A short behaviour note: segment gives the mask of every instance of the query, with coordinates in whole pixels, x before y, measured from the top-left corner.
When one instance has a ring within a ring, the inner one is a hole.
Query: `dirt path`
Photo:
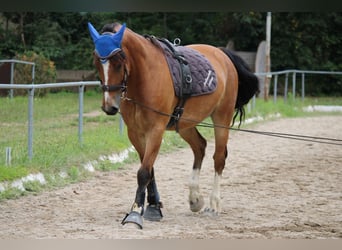
[[[99,238],[104,239],[127,238],[243,238],[284,238],[342,238],[342,147],[275,138],[238,132],[233,132],[230,137],[228,165],[224,173],[222,183],[222,214],[217,217],[208,217],[202,214],[190,212],[187,201],[188,191],[187,183],[190,176],[192,161],[192,154],[188,148],[166,155],[160,155],[156,164],[156,177],[164,207],[164,218],[162,222],[145,222],[143,231],[120,226],[121,220],[132,204],[135,193],[137,164],[130,165],[124,170],[107,173],[96,173],[96,177],[85,182],[71,185],[62,189],[0,203],[0,239],[35,238]],[[342,138],[342,115],[325,117],[286,119],[255,125],[253,129],[268,131],[286,132],[337,138]],[[213,166],[211,158],[213,151],[213,143],[209,143],[201,175],[201,188],[207,203],[213,179]]]

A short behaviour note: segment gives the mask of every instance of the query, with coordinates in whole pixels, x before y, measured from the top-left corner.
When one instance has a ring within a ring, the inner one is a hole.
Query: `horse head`
[[[111,31],[106,30],[100,35],[90,22],[88,23],[88,27],[90,34],[95,46],[94,55],[94,63],[99,75],[103,92],[102,109],[107,115],[114,115],[119,111],[121,98],[122,93],[126,90],[127,74],[125,55],[121,48],[121,44],[126,26],[124,23],[116,33],[115,30],[117,24],[114,24]]]

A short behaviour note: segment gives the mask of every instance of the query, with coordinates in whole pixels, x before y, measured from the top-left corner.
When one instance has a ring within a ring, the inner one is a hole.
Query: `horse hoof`
[[[160,207],[161,209],[161,205],[160,203],[158,204],[149,204],[146,208],[146,209],[144,213],[144,217],[146,220],[153,221],[160,221],[163,217],[162,213]]]
[[[207,216],[212,217],[217,217],[219,216],[219,212],[214,209],[210,208],[205,208],[201,213]]]
[[[202,196],[200,196],[194,201],[190,200],[190,210],[193,212],[198,212],[203,208],[204,204],[204,200]]]
[[[142,217],[139,213],[135,211],[131,211],[130,213],[126,215],[124,219],[122,220],[121,224],[124,225],[128,223],[132,223],[136,225],[139,229],[142,229],[143,227],[143,221]]]

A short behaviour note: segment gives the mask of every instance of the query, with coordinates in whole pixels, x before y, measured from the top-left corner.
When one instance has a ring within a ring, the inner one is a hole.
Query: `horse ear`
[[[95,42],[99,37],[100,35],[99,34],[90,22],[88,22],[88,28],[93,41],[95,44]]]
[[[125,22],[121,27],[119,31],[117,33],[113,34],[112,38],[115,44],[120,45],[121,45],[121,44],[123,37],[123,36],[126,26]]]

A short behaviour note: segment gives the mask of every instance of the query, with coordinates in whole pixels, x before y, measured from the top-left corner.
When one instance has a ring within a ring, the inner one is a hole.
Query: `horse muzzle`
[[[117,107],[111,106],[107,107],[103,106],[100,108],[108,115],[116,115],[118,113],[119,109]]]

